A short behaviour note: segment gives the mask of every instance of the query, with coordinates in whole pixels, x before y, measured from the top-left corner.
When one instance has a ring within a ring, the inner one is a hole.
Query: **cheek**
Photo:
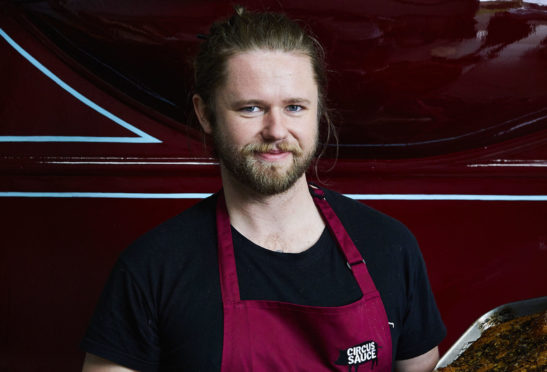
[[[311,123],[307,123],[307,125],[300,132],[300,134],[301,140],[307,143],[314,143],[317,139],[319,132],[319,128],[318,123],[315,119]]]
[[[219,127],[216,129],[217,133],[216,133],[218,140],[222,142],[225,146],[223,147],[235,148],[239,148],[251,142],[255,142],[256,140],[243,125],[238,125],[237,123],[229,122],[220,123]]]
[[[235,128],[234,130],[229,133],[226,133],[226,139],[230,141],[235,145],[238,147],[240,147],[247,144],[251,142],[256,142],[256,137],[251,134],[246,130],[243,128]]]

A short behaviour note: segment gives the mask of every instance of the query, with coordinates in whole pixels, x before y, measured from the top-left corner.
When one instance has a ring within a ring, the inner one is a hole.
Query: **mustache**
[[[296,143],[281,142],[279,143],[252,143],[244,146],[241,152],[245,155],[250,155],[254,153],[264,153],[278,150],[276,151],[291,152],[294,156],[299,156],[303,154],[302,148]]]

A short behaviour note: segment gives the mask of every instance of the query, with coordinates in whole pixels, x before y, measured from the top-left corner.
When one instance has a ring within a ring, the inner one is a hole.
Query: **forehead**
[[[256,50],[237,54],[228,58],[225,83],[220,89],[218,93],[239,99],[261,99],[297,98],[317,99],[318,90],[310,57],[302,53],[277,51]]]

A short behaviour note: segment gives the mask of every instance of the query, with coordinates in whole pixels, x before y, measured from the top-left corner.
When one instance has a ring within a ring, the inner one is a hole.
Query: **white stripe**
[[[493,163],[489,164],[471,164],[466,167],[472,168],[481,167],[527,167],[525,168],[532,167],[547,167],[547,163],[539,164],[541,163]]]
[[[63,89],[80,101],[95,111],[135,134],[140,138],[110,137],[91,137],[69,136],[0,136],[0,142],[116,142],[139,143],[160,143],[163,142],[153,137],[99,106],[72,88],[34,58],[12,39],[0,27],[0,35],[20,54],[39,70],[52,80]]]
[[[357,200],[427,200],[450,201],[547,201],[547,195],[483,195],[461,194],[344,194],[348,197]],[[19,197],[42,198],[120,198],[143,199],[203,199],[213,194],[209,193],[135,193],[113,192],[0,192],[0,197]]]

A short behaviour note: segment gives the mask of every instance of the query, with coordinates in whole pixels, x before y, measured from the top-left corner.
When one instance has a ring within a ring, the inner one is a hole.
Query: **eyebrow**
[[[248,99],[250,100],[240,100],[232,102],[231,105],[233,107],[241,107],[246,106],[259,105],[263,106],[267,103],[265,101],[253,99]],[[301,104],[301,103],[310,105],[309,104],[312,102],[308,99],[304,98],[294,97],[295,98],[291,98],[283,100],[284,105],[285,104]]]
[[[264,105],[265,102],[260,100],[251,99],[249,100],[240,100],[232,102],[231,101],[231,106],[234,107],[252,106],[255,105]]]
[[[301,103],[308,104],[308,105],[312,102],[308,99],[304,98],[300,98],[296,97],[297,98],[292,98],[285,100],[284,99],[284,103],[289,104],[296,104]]]

